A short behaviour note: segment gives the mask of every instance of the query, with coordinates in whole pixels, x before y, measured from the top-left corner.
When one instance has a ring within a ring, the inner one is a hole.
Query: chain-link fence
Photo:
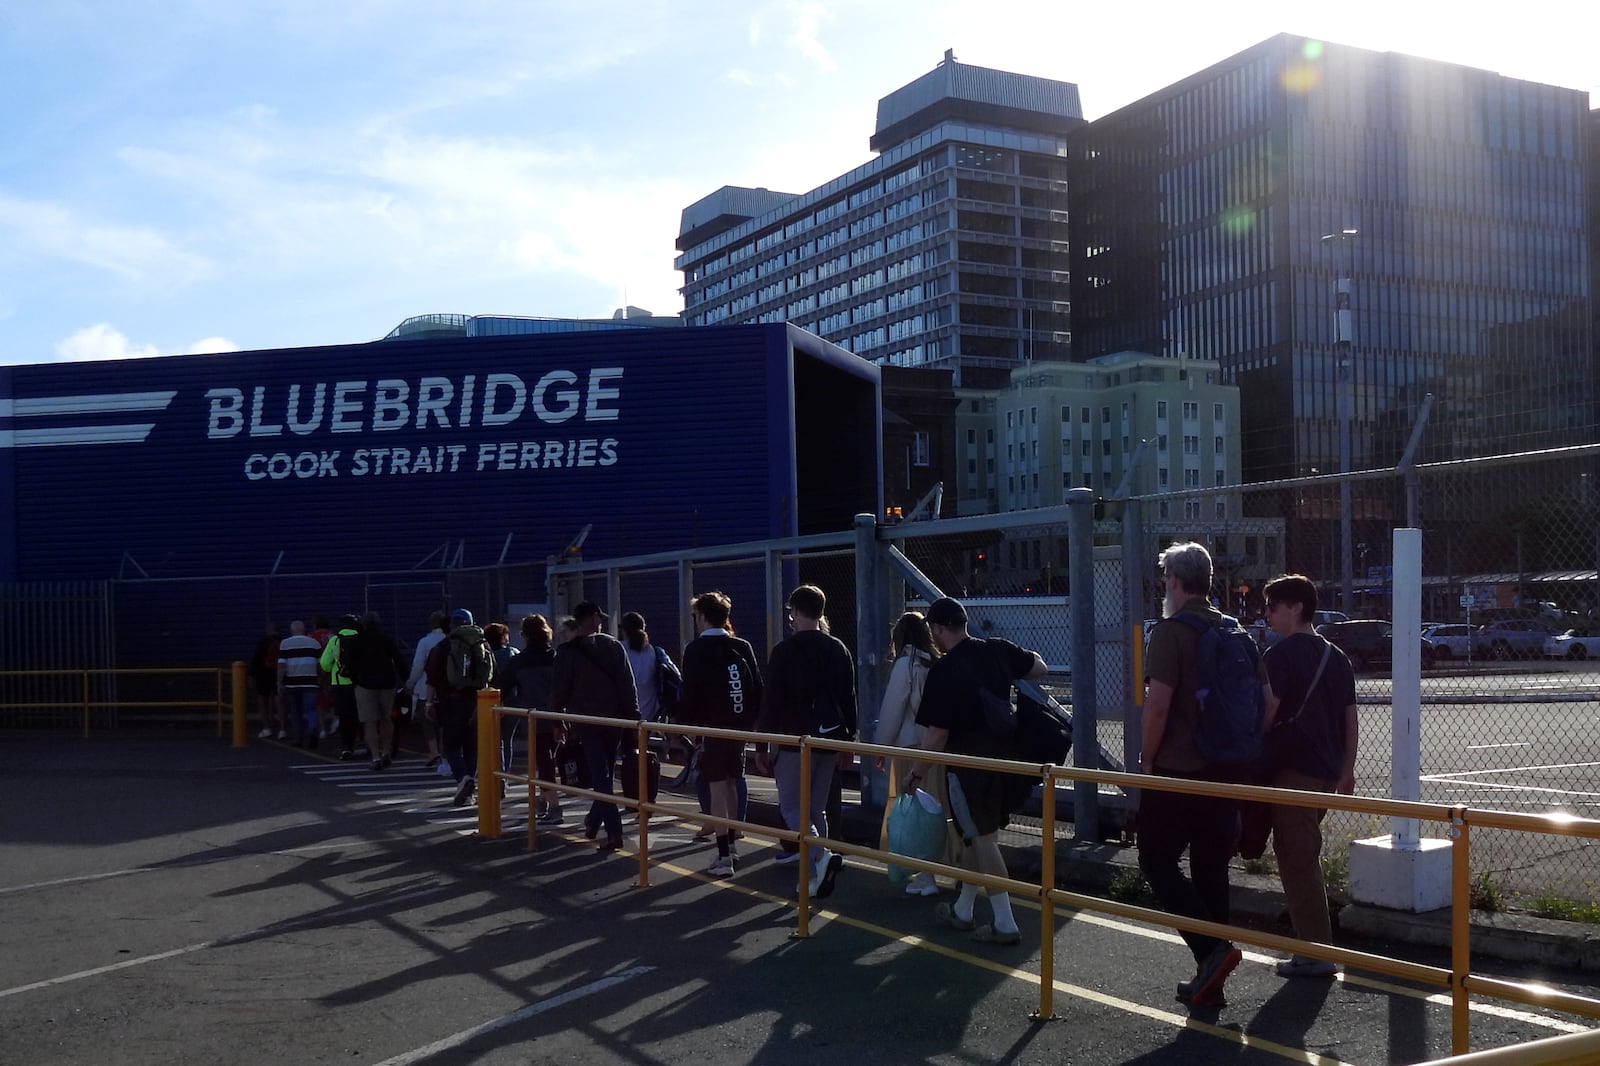
[[[786,635],[783,599],[796,584],[814,583],[827,592],[832,630],[857,654],[863,725],[873,724],[888,671],[884,653],[895,617],[940,593],[963,597],[976,635],[1005,637],[1039,652],[1052,669],[1045,688],[1092,726],[1073,757],[1112,768],[1137,765],[1142,640],[1161,610],[1154,563],[1162,546],[1189,538],[1207,545],[1215,564],[1213,598],[1269,644],[1260,589],[1279,573],[1302,572],[1319,584],[1330,635],[1356,666],[1361,739],[1356,768],[1358,793],[1387,796],[1391,787],[1394,679],[1389,667],[1395,594],[1393,531],[1406,525],[1421,529],[1421,795],[1424,800],[1521,811],[1566,811],[1592,817],[1600,808],[1600,445],[1349,475],[1313,475],[1278,482],[1074,504],[1023,512],[863,527],[834,534],[619,559],[434,571],[117,582],[8,597],[15,623],[0,644],[11,659],[31,658],[34,643],[94,653],[74,667],[195,665],[195,633],[219,620],[230,633],[259,634],[266,623],[377,609],[403,641],[422,635],[430,610],[459,605],[515,626],[518,611],[541,606],[556,620],[582,598],[647,617],[653,640],[677,656],[691,636],[687,604],[694,594],[718,588],[732,596],[734,627],[764,653]],[[1535,900],[1541,893],[1592,902],[1600,897],[1595,857],[1587,844],[1483,832],[1473,850],[1482,887]],[[1349,841],[1389,831],[1369,819],[1332,814],[1326,824],[1329,862],[1339,864]],[[1121,833],[1128,821],[1124,797],[1104,791],[1092,833]],[[13,695],[35,692],[42,682],[12,680]],[[217,658],[249,658],[243,638]],[[1092,595],[1075,604],[1074,576]],[[882,788],[868,776],[868,799],[881,799]]]

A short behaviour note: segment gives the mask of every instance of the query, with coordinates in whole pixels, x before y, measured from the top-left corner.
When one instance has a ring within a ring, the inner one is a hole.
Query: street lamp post
[[[1353,370],[1352,348],[1353,340],[1353,319],[1350,305],[1351,287],[1351,254],[1349,243],[1359,234],[1356,228],[1344,228],[1340,232],[1322,235],[1323,244],[1337,243],[1344,251],[1341,273],[1336,282],[1336,300],[1334,322],[1337,353],[1337,388],[1339,447],[1339,469],[1343,477],[1340,483],[1340,566],[1342,609],[1348,614],[1354,614],[1354,585],[1352,569],[1352,490],[1348,475],[1351,469],[1351,438]]]

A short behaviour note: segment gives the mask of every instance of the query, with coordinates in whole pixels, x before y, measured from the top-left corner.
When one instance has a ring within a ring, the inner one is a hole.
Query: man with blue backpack
[[[1186,780],[1236,782],[1245,780],[1260,760],[1263,725],[1272,694],[1254,642],[1234,618],[1222,614],[1207,600],[1213,573],[1210,553],[1199,543],[1183,542],[1168,546],[1158,557],[1164,587],[1163,620],[1151,633],[1146,664],[1148,687],[1143,713],[1142,773]],[[1137,824],[1140,868],[1163,908],[1178,915],[1226,924],[1230,918],[1229,864],[1239,835],[1239,810],[1234,801],[1149,788],[1142,790]],[[1185,931],[1181,933],[1196,962],[1195,978],[1177,985],[1177,998],[1194,1008],[1225,1007],[1224,982],[1243,956],[1230,941]],[[1190,877],[1184,876],[1179,859],[1188,852]]]

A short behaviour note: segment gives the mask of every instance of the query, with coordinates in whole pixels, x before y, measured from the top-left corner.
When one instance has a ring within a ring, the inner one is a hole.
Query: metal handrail
[[[1600,820],[1472,809],[1466,807],[1174,778],[929,752],[939,764],[1039,777],[1042,785],[1041,837],[1052,846],[1041,848],[1040,882],[1031,883],[904,856],[802,831],[781,830],[706,814],[695,816],[699,822],[799,845],[802,869],[809,863],[811,847],[955,878],[963,882],[1038,900],[1041,910],[1040,1018],[1053,1017],[1053,970],[1054,908],[1058,905],[1209,935],[1349,965],[1382,974],[1452,990],[1452,1055],[1466,1056],[1470,1045],[1469,998],[1472,993],[1600,1019],[1600,1001],[1536,985],[1489,977],[1470,971],[1470,828],[1474,826],[1600,839]],[[1080,781],[1249,801],[1339,810],[1446,823],[1452,830],[1452,961],[1447,969],[1224,924],[1199,920],[1055,888],[1055,783]],[[480,693],[478,723],[479,766],[497,766],[501,715],[614,728],[635,734],[638,751],[647,750],[649,733],[732,740],[797,748],[801,757],[799,809],[809,810],[810,762],[814,752],[904,759],[909,749],[868,743],[501,707],[497,690]],[[600,800],[638,811],[638,887],[649,887],[649,822],[652,814],[672,814],[672,807],[648,800],[648,766],[639,759],[636,798],[605,794],[534,777],[531,748],[527,775],[495,770],[495,778],[527,785],[531,813],[537,788]],[[499,788],[480,789],[478,833],[487,838],[501,837]],[[1580,1048],[1572,1058],[1511,1058],[1470,1061],[1540,1063],[1593,1062],[1600,1035],[1584,1034],[1596,1040],[1560,1046]],[[796,937],[809,937],[810,905],[808,879],[800,878]],[[537,848],[536,818],[527,818],[527,849]],[[1539,1044],[1528,1044],[1514,1050],[1530,1052]]]
[[[217,737],[224,736],[224,716],[234,705],[234,700],[227,695],[227,680],[231,667],[134,668],[86,668],[51,670],[0,670],[0,681],[12,678],[51,678],[59,680],[64,691],[76,678],[79,697],[75,699],[20,700],[0,702],[0,711],[34,710],[55,711],[75,710],[80,712],[80,730],[85,739],[91,735],[92,711],[103,709],[208,709],[216,711]],[[91,698],[91,680],[95,678],[150,676],[168,677],[207,676],[216,679],[215,697],[211,699],[109,700]]]

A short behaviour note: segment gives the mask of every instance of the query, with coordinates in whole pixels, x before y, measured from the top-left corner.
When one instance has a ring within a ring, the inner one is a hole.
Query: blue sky
[[[681,309],[672,262],[680,209],[724,183],[804,191],[866,160],[877,98],[932,68],[950,47],[962,61],[1078,82],[1087,117],[1097,117],[1281,30],[1443,59],[1600,93],[1600,65],[1592,57],[1600,16],[1566,0],[1525,0],[1513,21],[1478,24],[1454,5],[1398,2],[1090,5],[1049,2],[654,2],[331,0],[112,2],[58,0],[0,8],[0,92],[7,101],[0,151],[0,364],[336,343],[376,339],[407,316],[432,311],[602,317],[626,301],[667,315]]]

